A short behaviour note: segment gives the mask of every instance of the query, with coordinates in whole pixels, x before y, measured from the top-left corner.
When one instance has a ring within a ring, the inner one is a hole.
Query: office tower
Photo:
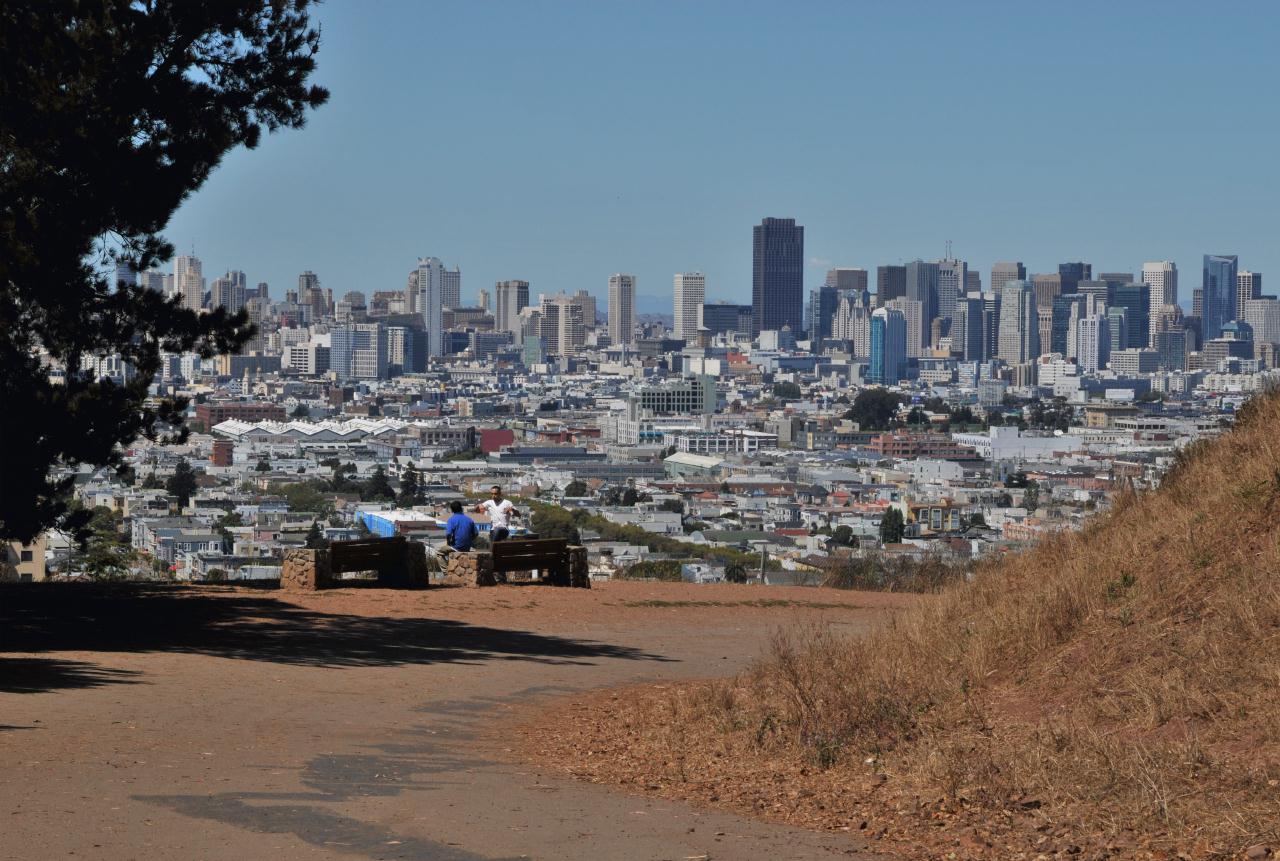
[[[166,292],[166,288],[165,284],[167,279],[166,275],[161,270],[153,269],[137,273],[136,272],[137,284],[142,287],[162,294]]]
[[[1178,302],[1178,285],[1176,265],[1171,261],[1151,261],[1143,263],[1142,274],[1142,282],[1150,286],[1150,306],[1152,310],[1149,334],[1153,346],[1157,322],[1157,311],[1165,306],[1176,306]]]
[[[1065,358],[1073,358],[1075,349],[1073,324],[1084,316],[1084,297],[1078,293],[1055,297],[1051,311],[1052,319],[1048,352],[1060,354]]]
[[[139,283],[139,273],[128,262],[121,262],[116,266],[114,287],[118,288],[122,286],[137,286]]]
[[[298,303],[310,308],[311,317],[312,321],[320,321],[333,312],[333,305],[331,292],[321,287],[320,280],[314,272],[309,270],[303,272],[298,279]]]
[[[1149,346],[1150,320],[1150,288],[1147,284],[1129,283],[1115,288],[1111,294],[1111,307],[1124,307],[1126,315],[1126,326],[1125,341],[1127,349],[1142,348]]]
[[[852,342],[854,357],[865,358],[869,356],[870,344],[870,310],[860,297],[865,296],[866,292],[856,291],[839,291],[840,300],[830,323],[831,331],[828,337],[839,340]]]
[[[907,333],[906,354],[908,358],[918,358],[923,354],[925,347],[923,330],[925,329],[923,318],[924,310],[921,301],[905,298],[892,299],[885,307],[897,310],[903,315]]]
[[[173,277],[174,285],[174,290],[181,298],[181,307],[190,310],[199,311],[203,306],[203,297],[205,285],[205,280],[202,275],[202,266],[201,261],[193,256],[183,256],[175,258]]]
[[[753,309],[751,305],[742,305],[726,303],[722,300],[715,303],[704,304],[702,326],[713,334],[748,333],[752,332],[752,319]]]
[[[597,321],[597,308],[596,297],[585,290],[580,289],[570,297],[582,307],[583,322],[585,329],[593,329]]]
[[[520,280],[509,280],[495,282],[495,305],[494,314],[496,331],[507,331],[519,335],[519,320],[521,311],[529,305],[529,282]]]
[[[577,298],[559,294],[553,297],[542,296],[540,311],[541,316],[540,337],[547,353],[563,357],[576,354],[585,343],[585,328],[582,305]]]
[[[1255,297],[1244,301],[1240,319],[1252,328],[1255,343],[1280,344],[1280,301],[1274,298],[1259,298]]]
[[[1059,263],[1058,273],[1061,278],[1061,295],[1075,293],[1078,283],[1083,280],[1089,280],[1093,277],[1091,264],[1080,262]],[[1131,275],[1127,280],[1132,281]]]
[[[481,289],[478,293],[478,306],[485,311],[490,311],[491,296],[490,291],[486,289]]]
[[[1128,310],[1119,306],[1109,306],[1103,316],[1109,328],[1110,343],[1112,351],[1124,350],[1132,347],[1128,342]]]
[[[983,361],[997,357],[999,349],[999,325],[1001,314],[1001,293],[993,291],[982,294],[983,306],[982,314],[983,326]]]
[[[1202,321],[1202,337],[1205,342],[1219,337],[1225,324],[1236,317],[1236,301],[1238,290],[1238,259],[1236,255],[1204,255],[1202,273],[1202,313],[1198,315]]]
[[[1001,261],[992,265],[990,284],[990,291],[997,296],[1001,295],[1004,284],[1013,280],[1025,280],[1027,276],[1024,264],[1019,261]]]
[[[1236,311],[1235,318],[1241,320],[1246,301],[1261,298],[1262,274],[1244,270],[1237,273],[1237,286]]]
[[[619,273],[610,276],[608,283],[608,332],[612,345],[630,347],[635,341],[635,286],[636,280],[633,275]],[[677,303],[677,323],[679,320],[679,307]]]
[[[673,281],[674,337],[691,343],[696,339],[698,330],[702,325],[702,311],[705,300],[705,275],[699,272],[675,273]],[[801,328],[797,325],[792,330],[798,333]]]
[[[408,327],[400,326],[386,327],[388,376],[392,377],[418,370],[414,348],[414,330]]]
[[[444,342],[443,309],[444,274],[446,270],[440,260],[434,257],[418,258],[418,263],[414,273],[413,293],[416,297],[414,305],[423,320],[423,328],[426,335],[426,347],[423,362],[424,366],[429,363],[431,358],[441,357],[447,354]]]
[[[1024,280],[1006,281],[1001,291],[1001,304],[998,357],[1012,366],[1033,361],[1040,353],[1038,319],[1033,284]]]
[[[868,372],[868,382],[882,385],[895,384],[905,376],[908,338],[905,318],[901,311],[893,308],[878,308],[871,314],[870,329],[870,360]]]
[[[868,291],[868,271],[860,268],[834,268],[827,271],[824,286],[831,287],[841,291],[855,290]]]
[[[982,293],[982,286],[981,275],[979,271],[970,269],[966,273],[965,287],[963,291],[962,295],[966,295],[970,293]]]
[[[1086,297],[1086,314],[1099,313],[1110,301],[1112,288],[1106,281],[1084,280],[1077,284],[1077,293]]]
[[[330,368],[340,379],[385,379],[388,372],[388,339],[386,327],[379,323],[336,325],[330,332]]]
[[[216,308],[226,308],[231,314],[243,309],[248,298],[247,279],[243,271],[233,270],[214,280],[211,286],[211,307]]]
[[[1032,282],[1035,294],[1037,309],[1052,308],[1053,302],[1056,297],[1070,291],[1064,291],[1062,278],[1061,274],[1038,274],[1032,276]]]
[[[1041,346],[1040,350],[1042,354],[1051,352],[1053,325],[1053,308],[1037,308],[1037,336],[1038,342]]]
[[[936,318],[949,318],[953,316],[958,299],[967,292],[968,272],[967,262],[950,258],[937,261],[938,270],[936,292],[937,301]]]
[[[876,307],[885,307],[886,303],[891,300],[904,297],[906,288],[906,267],[902,265],[887,265],[877,267],[877,284]]]
[[[980,291],[971,291],[957,301],[951,329],[952,354],[964,361],[982,361],[985,357],[983,353],[983,300]]]
[[[460,266],[453,269],[441,269],[441,300],[442,308],[456,308],[461,307],[461,285]]]
[[[906,264],[906,281],[905,298],[920,303],[920,347],[928,346],[928,337],[932,321],[938,314],[938,289],[940,268],[939,264],[916,260]],[[919,352],[912,354],[909,346],[909,355],[918,356]],[[907,325],[910,331],[910,319]]]
[[[753,228],[753,336],[764,330],[780,330],[785,326],[798,335],[804,328],[803,305],[804,228],[790,218],[766,218]]]
[[[810,291],[808,332],[814,352],[818,351],[822,340],[834,337],[834,318],[840,306],[844,292],[829,283]],[[828,280],[832,280],[829,272]]]
[[[1103,316],[1095,314],[1084,317],[1077,322],[1075,353],[1080,370],[1085,373],[1096,373],[1105,367],[1109,360],[1110,346],[1109,328]]]

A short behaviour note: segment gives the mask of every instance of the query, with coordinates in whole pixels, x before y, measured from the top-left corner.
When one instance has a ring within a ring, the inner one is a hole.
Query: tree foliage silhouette
[[[137,438],[183,438],[181,399],[147,399],[148,387],[159,369],[161,352],[194,351],[206,358],[238,348],[253,333],[245,315],[187,310],[157,292],[116,280],[117,265],[144,271],[171,257],[174,249],[159,233],[181,202],[204,182],[226,153],[239,146],[256,147],[263,131],[302,127],[307,110],[326,102],[327,91],[308,84],[321,38],[309,21],[308,0],[221,0],[213,4],[171,0],[9,0],[0,6],[0,351],[0,440],[0,534],[26,541],[54,523],[83,528],[88,513],[67,517],[71,476],[57,471],[83,463],[119,467],[122,446]],[[87,359],[117,354],[133,371],[122,384],[83,371]]]

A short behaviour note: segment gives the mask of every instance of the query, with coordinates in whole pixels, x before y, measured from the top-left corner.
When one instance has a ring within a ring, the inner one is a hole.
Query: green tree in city
[[[880,536],[882,544],[901,543],[905,530],[905,522],[901,510],[895,507],[890,507],[883,515],[880,526]]]
[[[895,416],[902,400],[899,395],[881,387],[870,387],[859,391],[850,410],[845,413],[844,418],[856,422],[862,430],[887,430]]]
[[[305,419],[310,417],[310,411],[306,405],[300,403],[290,412],[290,417],[296,419]]]
[[[410,508],[417,504],[418,500],[419,487],[417,471],[411,466],[404,470],[400,483],[400,491],[397,497],[397,505],[406,508]]]
[[[588,495],[589,489],[586,483],[580,480],[575,479],[566,486],[563,494],[567,497],[572,497],[576,498]]]
[[[313,521],[309,529],[305,539],[305,547],[309,549],[327,549],[330,542],[325,538],[318,521]]]
[[[145,286],[117,280],[117,265],[144,272],[171,258],[174,248],[159,234],[180,204],[201,186],[229,151],[257,146],[264,131],[302,127],[307,111],[324,103],[328,92],[308,84],[321,38],[310,22],[308,0],[221,0],[212,3],[141,0],[8,0],[0,6],[0,142],[0,397],[0,440],[0,534],[27,542],[52,524],[81,530],[90,516],[81,509],[68,520],[75,465],[120,466],[126,445],[138,438],[183,439],[183,398],[149,395],[164,352],[195,352],[205,358],[235,350],[253,334],[246,315],[219,308],[204,314]],[[85,359],[116,354],[135,371],[123,385],[82,371]]]
[[[376,501],[392,501],[396,499],[396,494],[390,483],[383,466],[379,465],[369,480],[364,485],[362,496],[366,499]]]
[[[255,468],[256,472],[267,472],[271,471],[271,466],[269,461],[265,456],[260,459]]]
[[[833,537],[836,543],[842,546],[854,546],[857,542],[854,536],[852,528],[847,525],[841,525],[836,527],[833,533]]]
[[[191,497],[195,493],[197,486],[196,474],[187,459],[183,458],[178,463],[173,474],[166,482],[166,488],[167,492],[177,497],[181,508],[187,506]]]
[[[119,520],[116,513],[102,505],[90,510],[86,533],[82,533],[79,543],[79,555],[75,561],[77,568],[94,580],[117,580],[128,575],[134,554],[128,543],[119,530]]]

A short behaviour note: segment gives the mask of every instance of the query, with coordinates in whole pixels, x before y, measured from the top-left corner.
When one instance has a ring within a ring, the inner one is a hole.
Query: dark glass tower
[[[1203,261],[1202,284],[1202,339],[1206,341],[1219,337],[1225,324],[1238,316],[1236,305],[1238,286],[1238,258],[1234,255],[1204,255]]]
[[[780,330],[787,325],[797,337],[805,330],[803,282],[804,252],[804,228],[790,218],[766,218],[753,228],[753,311],[752,330],[753,336],[763,330]]]
[[[1059,263],[1058,272],[1061,279],[1061,295],[1068,295],[1076,292],[1077,284],[1083,280],[1088,280],[1092,279],[1091,264],[1082,262]]]

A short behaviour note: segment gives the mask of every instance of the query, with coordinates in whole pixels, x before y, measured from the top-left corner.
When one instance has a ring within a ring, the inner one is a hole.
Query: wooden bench
[[[554,585],[569,585],[570,580],[569,561],[569,545],[566,539],[510,539],[492,543],[491,552],[493,563],[493,571],[499,580],[505,580],[505,574],[532,570],[538,570],[546,581]]]

